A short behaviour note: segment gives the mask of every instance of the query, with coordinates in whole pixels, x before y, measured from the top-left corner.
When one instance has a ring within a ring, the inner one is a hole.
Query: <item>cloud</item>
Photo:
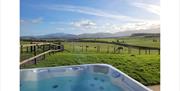
[[[38,24],[43,22],[43,18],[41,17],[33,19],[21,19],[20,22],[22,24]]]
[[[149,22],[142,22],[138,23],[128,23],[122,26],[121,29],[124,30],[141,30],[152,29],[160,27],[160,25],[158,24],[153,23]]]
[[[150,21],[136,22],[122,23],[124,24],[107,23],[99,24],[94,21],[90,20],[82,20],[78,21],[71,23],[74,27],[75,28],[79,30],[85,30],[87,31],[88,29],[88,32],[108,32],[112,33],[124,31],[134,31],[143,30],[156,29],[160,29],[160,21]]]
[[[160,15],[160,7],[161,6],[152,4],[140,3],[133,3],[134,6],[140,8],[141,8],[149,12],[153,13],[157,15]]]
[[[104,31],[105,30],[108,32],[113,32],[128,31],[133,31],[144,30],[155,29],[159,29],[160,27],[160,22],[158,21],[148,21],[146,22],[142,22],[128,23],[119,25],[115,24],[108,24],[104,27]]]
[[[90,15],[102,17],[114,19],[117,19],[123,21],[143,21],[140,19],[136,19],[136,18],[124,15],[121,14],[117,12],[109,12],[95,8],[93,8],[81,6],[65,5],[47,5],[49,6],[45,5],[41,5],[40,7],[45,8],[50,10],[63,11],[73,12],[85,14]]]
[[[44,20],[43,19],[42,17],[38,17],[40,18],[32,19],[31,22],[37,24],[35,23],[40,23]]]
[[[64,28],[58,27],[54,29],[58,30],[66,30]]]
[[[83,28],[87,29],[91,29],[94,28],[92,29],[96,28],[96,23],[90,20],[79,20],[81,21],[72,22],[72,25],[78,28],[84,29]]]

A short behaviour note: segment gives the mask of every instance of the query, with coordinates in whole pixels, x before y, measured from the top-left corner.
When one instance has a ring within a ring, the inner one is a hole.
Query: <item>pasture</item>
[[[134,48],[130,48],[118,45],[112,44],[101,43],[81,42],[71,42],[65,41],[60,43],[62,44],[60,45],[64,45],[64,51],[62,52],[57,52],[53,55],[46,54],[46,58],[40,61],[39,60],[37,64],[31,64],[23,66],[22,68],[26,68],[47,67],[59,66],[70,65],[89,64],[98,63],[103,63],[112,65],[133,78],[142,83],[145,85],[155,85],[160,84],[160,58],[159,51],[155,50],[141,50]],[[111,41],[124,42],[124,43],[137,45],[144,46],[155,47],[159,48],[160,46],[159,42],[159,38],[145,38],[133,37],[135,38],[130,37],[126,37],[124,38],[120,38],[116,39],[112,38],[105,39],[96,39],[96,40]],[[35,56],[34,53],[29,51],[31,50],[25,47],[21,49],[21,52],[20,61],[22,61],[28,58]],[[39,54],[43,52],[42,48],[37,46],[36,54]],[[26,41],[21,41],[21,45],[27,44],[31,43]],[[48,46],[45,46],[45,50],[48,50]],[[93,40],[95,39],[82,39],[85,40]],[[156,41],[154,43],[154,40],[158,40]]]
[[[120,38],[88,38],[90,39],[87,38],[83,40],[93,40],[102,41],[115,42],[119,42],[129,44],[138,45],[150,47],[158,47],[159,49],[160,45],[160,38],[158,37],[151,38],[141,37],[124,37]]]
[[[139,54],[139,50],[138,49],[130,48],[130,49],[126,47],[121,46],[112,44],[98,43],[81,42],[62,42],[63,46],[64,44],[65,51],[69,52],[78,53],[106,53],[110,54],[108,53],[112,54],[110,53],[115,54]],[[150,54],[158,54],[158,51],[156,50],[152,50],[151,49]],[[141,54],[146,54],[147,50],[141,50]]]

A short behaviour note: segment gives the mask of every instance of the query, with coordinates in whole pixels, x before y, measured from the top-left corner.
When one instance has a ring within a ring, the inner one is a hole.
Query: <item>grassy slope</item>
[[[159,55],[134,55],[123,54],[125,55],[117,54],[82,54],[64,53],[57,53],[57,54],[47,57],[47,58],[36,65],[32,65],[25,68],[32,67],[45,67],[56,66],[67,65],[71,65],[95,63],[103,63],[110,64],[114,66],[120,70],[124,72],[133,78],[137,80],[145,85],[150,85],[159,84],[160,82],[160,61]]]

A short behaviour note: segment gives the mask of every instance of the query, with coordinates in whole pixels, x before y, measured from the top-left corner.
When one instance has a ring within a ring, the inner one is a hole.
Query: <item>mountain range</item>
[[[61,33],[56,33],[43,35],[33,36],[21,36],[21,39],[71,39],[86,38],[104,38],[117,37],[130,36],[135,33],[160,33],[160,29],[158,28],[154,29],[148,30],[135,30],[125,31],[113,33],[107,33],[103,32],[95,33],[85,33],[77,35],[73,34]]]

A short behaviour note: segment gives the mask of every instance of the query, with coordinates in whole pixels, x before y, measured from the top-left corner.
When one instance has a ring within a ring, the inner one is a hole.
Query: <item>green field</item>
[[[97,39],[99,38],[93,39],[94,38],[88,39],[83,39],[86,40],[94,40],[101,41],[116,42],[122,42],[128,44],[137,45],[151,47],[160,47],[160,38],[158,37],[151,38],[139,37],[124,37],[122,38],[101,38]],[[152,41],[155,40],[157,41]]]
[[[61,42],[62,45],[63,43],[66,52],[75,53],[94,53],[109,54],[129,54],[128,49],[129,48],[117,45],[109,44],[101,43],[97,43],[81,42]],[[21,53],[21,58],[20,56],[21,61],[34,56],[34,54],[30,52],[26,52],[27,50],[30,51],[30,48],[26,49],[28,48],[24,48],[22,49],[23,53]],[[132,48],[129,50],[131,50],[130,54],[139,54],[139,50],[138,49],[134,49]],[[37,48],[37,54],[44,52],[41,50],[43,49],[38,48],[40,49]],[[150,53],[153,54],[157,54],[159,53],[155,50],[151,50]],[[123,49],[118,51],[117,49],[118,47],[122,47]],[[145,50],[141,50],[141,54],[145,54]],[[28,42],[21,42],[24,44],[28,44]],[[99,51],[98,49],[99,47]]]
[[[66,51],[74,53],[106,53],[110,54],[108,53],[119,54],[129,54],[128,52],[128,48],[126,47],[121,46],[112,44],[98,43],[81,42],[80,42],[62,42],[62,45],[63,43],[65,50],[66,48]],[[131,49],[131,54],[139,54],[139,50],[137,49],[131,48],[130,51]],[[150,50],[151,54],[158,54],[158,51],[156,50],[151,50],[151,52]],[[119,47],[120,47],[124,48],[118,52],[117,48]],[[141,50],[141,54],[145,54],[145,50]],[[99,47],[99,52],[98,50]]]
[[[108,64],[112,65],[117,68],[131,77],[144,84],[145,85],[153,85],[160,84],[160,56],[158,52],[159,51],[151,50],[150,54],[145,54],[145,50],[141,50],[141,54],[139,54],[139,50],[131,48],[131,52],[129,54],[128,48],[121,46],[110,44],[99,43],[79,42],[61,42],[62,45],[64,45],[65,51],[63,52],[58,52],[53,55],[46,55],[46,59],[45,60],[41,60],[38,64],[34,65],[27,65],[22,68],[46,67],[58,66],[71,65],[88,64],[99,63]],[[124,41],[124,43],[143,46],[156,47],[160,47],[160,43],[159,38],[154,38],[130,37],[126,37],[124,38],[120,38],[96,39],[96,40],[113,42],[112,41],[118,42],[116,41],[120,42]],[[21,61],[30,57],[35,56],[30,52],[26,52],[27,48],[23,48],[24,53],[23,51],[21,54]],[[43,49],[39,48],[37,52],[37,54],[41,53]],[[27,44],[31,42],[27,42],[21,41],[21,44]],[[118,49],[118,47],[122,47],[123,49],[119,51],[115,49]],[[86,40],[95,40],[93,39],[83,39]],[[158,40],[154,42],[153,40]]]
[[[123,72],[124,72],[133,78],[139,81],[145,85],[150,85],[159,84],[160,82],[160,66],[159,55],[133,55],[123,54],[125,55],[117,54],[84,54],[86,53],[80,54],[76,54],[64,52],[62,53],[57,53],[48,57],[46,58],[48,59],[43,60],[36,65],[32,65],[26,66],[26,68],[39,67],[50,67],[54,66],[71,65],[86,64],[101,63],[110,64],[117,68]]]

